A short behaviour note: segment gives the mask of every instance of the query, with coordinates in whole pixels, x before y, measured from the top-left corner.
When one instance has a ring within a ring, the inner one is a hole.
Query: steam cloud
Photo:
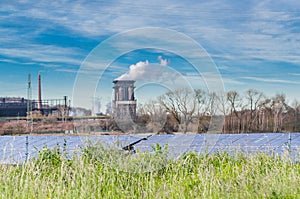
[[[137,63],[132,65],[129,67],[129,71],[117,78],[116,80],[135,80],[135,81],[139,80],[143,80],[154,81],[161,78],[164,73],[166,73],[166,69],[169,62],[168,60],[162,58],[162,56],[158,56],[158,60],[161,62],[158,64],[150,64],[148,60],[145,61],[141,61]]]
[[[162,58],[162,56],[158,56],[158,60],[160,61],[160,65],[165,66],[167,66],[169,64],[169,60],[165,59]]]

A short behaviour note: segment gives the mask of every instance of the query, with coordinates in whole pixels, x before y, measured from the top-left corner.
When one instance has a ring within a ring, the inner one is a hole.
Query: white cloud
[[[20,58],[29,60],[33,62],[44,63],[61,63],[80,66],[81,60],[76,57],[82,56],[80,51],[78,49],[66,48],[61,47],[52,45],[48,45],[30,44],[21,43],[16,47],[0,47],[0,54],[11,58],[18,59]]]
[[[61,26],[66,28],[74,33],[89,37],[96,37],[101,35],[105,35],[139,27],[151,26],[171,28],[182,32],[194,38],[198,41],[207,43],[209,48],[215,48],[219,50],[219,55],[224,56],[229,50],[232,55],[263,59],[299,63],[299,55],[297,43],[300,41],[300,37],[298,33],[294,33],[285,26],[294,21],[299,21],[299,17],[296,12],[290,11],[296,9],[297,2],[291,1],[287,3],[263,1],[251,2],[247,4],[243,5],[236,2],[224,2],[219,0],[207,2],[198,2],[188,3],[177,1],[167,1],[135,2],[126,3],[118,1],[106,2],[93,2],[85,3],[81,1],[43,2],[38,1],[31,3],[4,3],[0,9],[4,11],[19,11],[13,12],[6,18],[20,20],[20,17],[42,20],[48,23],[39,23],[37,29],[46,29],[52,26]]]
[[[273,79],[267,78],[251,77],[240,77],[243,79],[247,79],[255,81],[263,82],[272,83],[277,83],[292,84],[300,84],[300,81],[295,81],[280,79]]]
[[[84,53],[77,49],[69,49],[57,46],[39,46],[33,43],[30,39],[49,29],[61,27],[68,33],[94,39],[104,35],[108,35],[134,28],[149,26],[168,28],[179,31],[193,38],[205,47],[215,57],[220,60],[228,59],[233,62],[239,62],[246,59],[262,59],[268,61],[282,61],[296,64],[300,63],[299,43],[300,39],[299,28],[292,24],[299,21],[299,2],[295,1],[253,1],[246,3],[240,3],[232,1],[223,1],[219,0],[206,2],[197,2],[189,3],[178,1],[153,1],[147,2],[133,2],[127,3],[119,1],[105,1],[99,2],[71,1],[52,2],[40,1],[5,3],[1,5],[0,10],[9,14],[0,17],[2,21],[9,21],[22,24],[22,19],[31,20],[37,23],[36,30],[32,32],[25,32],[21,34],[20,30],[16,30],[12,27],[0,27],[0,54],[11,57],[24,58],[37,62],[56,62],[76,65],[80,65],[80,59],[75,58]],[[152,35],[145,33],[144,37],[156,38],[158,42],[163,42],[181,47],[181,42],[168,37],[170,35]],[[136,35],[132,35],[132,40],[127,40],[113,47],[117,50],[129,45],[133,42],[138,42]],[[182,49],[191,57],[199,57],[199,54],[195,53],[190,49]],[[92,62],[89,68],[94,69],[106,67]],[[13,44],[25,39],[26,43],[18,44],[13,49]],[[168,65],[167,60],[161,60],[161,65]]]
[[[290,75],[295,76],[300,76],[300,73],[290,73]]]

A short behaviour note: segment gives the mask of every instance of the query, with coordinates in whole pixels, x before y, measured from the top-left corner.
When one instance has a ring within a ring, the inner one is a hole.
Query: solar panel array
[[[106,146],[113,147],[120,150],[124,147],[141,139],[141,135],[132,136],[128,135],[112,136],[104,135],[100,136],[0,136],[0,164],[20,164],[29,159],[37,156],[39,152],[44,148],[52,149],[57,146],[64,149],[71,157],[74,152],[78,152],[84,147],[88,144],[94,145],[95,144],[101,144]]]
[[[87,145],[88,143],[97,145],[98,144],[115,148],[121,150],[125,147],[132,146],[135,151],[140,152],[148,151],[149,152],[154,152],[152,147],[158,144],[163,147],[168,145],[169,156],[175,158],[187,152],[204,153],[214,153],[218,151],[226,151],[230,153],[240,152],[247,153],[255,153],[259,152],[272,153],[280,155],[284,154],[284,152],[289,152],[293,159],[298,159],[300,152],[300,133],[257,133],[255,134],[173,134],[153,135],[149,136],[144,134],[111,136],[107,135],[79,136],[0,136],[0,163],[5,164],[21,164],[29,158],[37,156],[38,152],[45,147],[52,149],[56,146],[63,147],[66,152],[71,155]]]
[[[189,134],[159,135],[154,135],[147,140],[139,143],[135,146],[135,150],[142,151],[152,151],[152,147],[156,142],[162,146],[168,145],[168,149],[171,156],[176,157],[181,155],[186,152],[205,153],[212,153],[226,151],[230,153],[242,152],[245,153],[253,153],[262,152],[275,154],[281,155],[288,151],[293,158],[297,158],[300,153],[300,133],[258,133],[254,134]]]

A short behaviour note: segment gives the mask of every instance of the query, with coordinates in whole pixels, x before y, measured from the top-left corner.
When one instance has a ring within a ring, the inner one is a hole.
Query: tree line
[[[225,133],[244,133],[267,132],[291,132],[300,131],[300,102],[295,100],[289,104],[285,94],[277,94],[271,97],[266,96],[263,92],[254,89],[250,89],[242,93],[234,90],[226,92],[207,92],[201,89],[192,90],[187,88],[180,88],[166,93],[154,100],[152,100],[139,107],[137,121],[138,123],[146,126],[148,131],[179,132],[191,132],[206,133],[208,130]]]
[[[209,92],[199,89],[180,88],[165,93],[157,98],[139,106],[137,112],[137,117],[122,121],[116,121],[114,117],[107,120],[87,121],[89,120],[61,122],[49,120],[48,118],[34,124],[34,132],[76,130],[73,132],[99,132],[103,131],[110,132],[118,131],[129,132],[154,132],[152,133],[162,132],[166,133],[179,132],[208,133],[206,132],[219,133],[245,133],[268,132],[300,132],[300,103],[298,100],[288,101],[285,94],[277,94],[271,97],[258,90],[250,89],[243,92],[234,91],[222,92]],[[0,134],[23,133],[29,132],[28,122],[24,121],[0,121]],[[73,107],[71,111],[77,114],[89,115],[92,113],[88,110]]]

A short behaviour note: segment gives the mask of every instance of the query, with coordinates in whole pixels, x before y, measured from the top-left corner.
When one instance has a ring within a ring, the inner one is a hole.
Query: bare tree
[[[294,132],[298,130],[298,124],[297,126],[298,122],[298,115],[300,111],[300,105],[299,101],[295,99],[292,103],[292,106],[294,114],[294,118],[293,125],[292,129]]]
[[[201,89],[195,89],[194,92],[195,92],[195,96],[197,105],[197,112],[198,116],[202,115],[206,113],[208,107],[207,106],[207,96],[205,91]]]
[[[227,92],[227,99],[231,109],[230,112],[231,118],[231,125],[233,130],[234,128],[235,119],[238,121],[237,124],[238,128],[237,129],[237,133],[241,133],[242,131],[243,124],[242,123],[242,119],[244,108],[243,102],[241,97],[237,91],[231,91]],[[233,118],[232,116],[233,114],[236,118]]]
[[[159,98],[159,102],[169,114],[168,121],[176,122],[176,123],[183,132],[187,132],[193,124],[197,125],[198,132],[205,132],[209,127],[213,115],[217,113],[222,113],[224,121],[223,130],[224,133],[263,132],[268,132],[291,131],[295,131],[300,128],[299,123],[300,106],[298,101],[294,101],[289,107],[284,94],[277,95],[271,98],[266,97],[262,92],[254,89],[250,89],[245,92],[244,95],[240,95],[237,91],[230,91],[226,93],[209,93],[199,89],[193,91],[186,89],[178,89],[169,92]]]
[[[202,132],[206,132],[209,125],[209,122],[206,121],[206,114],[208,110],[208,98],[207,94],[204,90],[200,89],[196,89],[195,91],[196,105],[196,113],[197,127],[197,131],[198,133]]]
[[[188,131],[188,128],[192,121],[197,108],[197,100],[195,96],[195,92],[194,91],[187,88],[181,88],[173,91],[171,91],[160,97],[159,96],[159,101],[162,106],[174,117],[180,126],[182,131],[185,133]]]
[[[177,106],[179,111],[181,115],[181,119],[182,129],[185,134],[188,130],[188,126],[189,126],[193,119],[194,114],[196,110],[196,102],[195,93],[191,90],[187,88],[182,88],[184,89],[179,89],[174,91],[175,95],[175,101],[177,102]]]
[[[259,130],[263,132],[268,131],[270,131],[271,126],[272,114],[272,100],[269,98],[265,98],[259,105],[260,123],[260,125]]]
[[[206,110],[206,118],[207,122],[206,127],[206,131],[211,130],[209,131],[219,132],[224,126],[224,120],[222,116],[220,115],[219,106],[223,106],[221,105],[220,104],[219,97],[216,92],[208,92],[206,93],[207,99],[205,105],[207,107]]]
[[[170,91],[165,94],[159,97],[158,100],[161,106],[162,105],[165,109],[175,120],[177,124],[180,124],[180,114],[178,109],[177,108],[177,104],[175,100],[175,96],[173,92],[171,91]]]
[[[143,110],[145,114],[146,114],[149,116],[150,120],[147,125],[148,128],[153,132],[157,132],[161,131],[166,122],[167,116],[167,112],[165,108],[157,101],[153,100],[149,100],[143,107]]]
[[[277,132],[282,131],[283,111],[284,112],[286,105],[286,101],[285,103],[286,98],[284,94],[278,94],[273,98],[272,103],[272,107],[274,121],[273,128],[273,132]]]
[[[224,118],[223,125],[223,133],[227,133],[228,127],[228,123],[229,123],[226,118],[229,113],[230,109],[230,108],[227,98],[227,94],[223,92],[222,92],[217,95],[217,100],[219,105],[218,107],[219,111],[223,114],[223,120]]]
[[[207,111],[210,116],[214,116],[216,113],[218,109],[218,97],[216,93],[214,92],[209,92],[208,94]]]
[[[246,91],[246,94],[247,104],[250,111],[249,116],[251,117],[248,119],[247,126],[248,126],[247,131],[249,132],[253,132],[258,130],[258,126],[259,114],[258,107],[259,105],[262,101],[264,96],[262,92],[254,89],[250,89]],[[254,127],[254,124],[256,121],[256,125]]]

